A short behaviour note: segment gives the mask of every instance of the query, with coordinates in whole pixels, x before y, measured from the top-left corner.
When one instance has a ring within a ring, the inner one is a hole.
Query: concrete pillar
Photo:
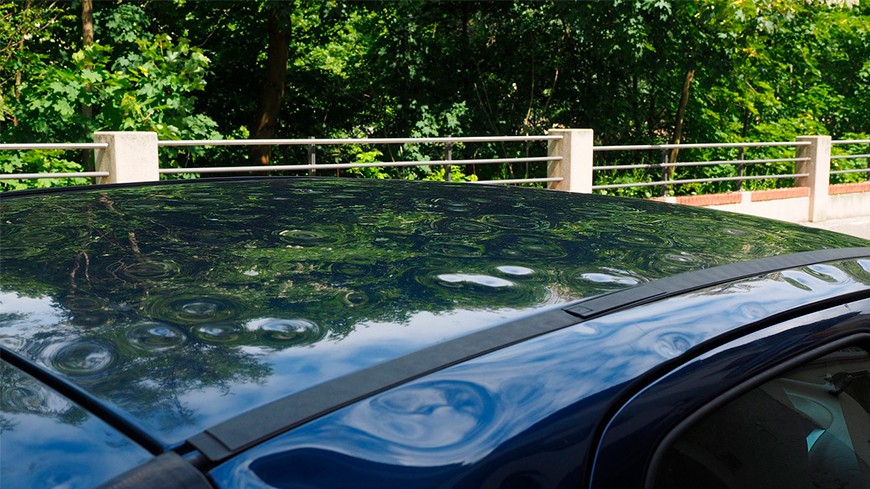
[[[582,193],[591,193],[593,178],[593,129],[549,129],[549,135],[561,135],[562,139],[549,141],[548,150],[548,156],[560,156],[562,161],[552,161],[548,163],[548,177],[560,177],[564,180],[557,182],[552,182],[547,186],[551,189]]]
[[[797,158],[809,158],[808,161],[796,162],[796,173],[808,173],[808,177],[800,177],[795,180],[795,185],[799,187],[809,187],[809,209],[807,218],[808,222],[817,222],[826,220],[829,197],[830,159],[832,145],[830,136],[797,136],[797,141],[807,141],[812,144],[797,147]]]
[[[153,132],[133,132],[120,131],[116,132],[95,132],[93,138],[96,143],[108,143],[108,148],[95,151],[96,170],[110,172],[109,177],[100,177],[96,183],[123,183],[153,181],[159,181],[157,134]]]

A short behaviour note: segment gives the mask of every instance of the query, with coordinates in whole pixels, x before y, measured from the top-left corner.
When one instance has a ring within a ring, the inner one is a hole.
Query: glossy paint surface
[[[106,407],[168,448],[238,413],[348,373],[548,307],[686,271],[770,255],[815,249],[866,245],[863,240],[740,216],[653,203],[533,190],[347,180],[272,179],[104,189],[4,198],[0,205],[3,245],[0,249],[0,343],[85,390]],[[460,383],[451,394],[435,389],[448,405],[469,396],[465,419],[447,409],[445,421],[472,428],[488,405],[487,396]],[[600,378],[581,382],[594,392],[601,389]],[[436,447],[452,444],[453,435],[442,433],[447,439],[431,441]],[[556,357],[539,359],[546,364],[568,361]],[[413,396],[428,397],[428,387]]]
[[[100,484],[152,458],[150,454],[74,403],[7,363],[0,360],[0,453],[2,457],[0,464],[0,488],[61,488],[68,489],[89,488]]]
[[[870,258],[803,267],[710,288],[623,311],[560,330],[444,370],[362,401],[280,436],[216,468],[211,475],[222,488],[265,487],[291,488],[388,487],[576,487],[585,481],[586,464],[595,429],[625,390],[640,378],[722,334],[798,307],[804,307],[847,293],[870,291]]]

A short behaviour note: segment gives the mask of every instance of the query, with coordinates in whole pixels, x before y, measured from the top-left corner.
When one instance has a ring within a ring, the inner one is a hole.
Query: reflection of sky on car
[[[2,440],[3,480],[4,487],[90,487],[111,478],[152,458],[149,453],[121,434],[113,431],[108,425],[38,381],[0,361],[0,436]],[[25,468],[10,461],[30,460]],[[31,456],[35,451],[41,455],[36,459]],[[4,294],[2,299],[9,299],[8,294]]]
[[[270,368],[271,375],[258,383],[237,384],[233,389],[233,403],[246,407],[258,406],[274,399],[277,389],[289,394],[320,383],[437,343],[464,335],[502,321],[505,314],[498,311],[455,311],[451,313],[437,314],[423,312],[412,315],[403,325],[370,323],[358,325],[353,334],[333,341],[322,341],[301,349],[276,350],[268,347],[252,346],[241,347],[244,352],[254,355]],[[218,416],[228,408],[224,405],[214,403],[214,397],[221,395],[216,389],[199,392],[192,392],[181,397],[190,408],[208,418],[212,414]],[[409,334],[408,328],[417,328],[418,333]],[[436,320],[437,328],[430,327]]]
[[[284,434],[217,468],[212,475],[219,481],[255,480],[268,476],[247,462],[263,458],[288,471],[330,459],[323,453],[354,454],[343,469],[351,473],[358,468],[363,485],[376,486],[387,481],[377,479],[379,473],[388,478],[403,466],[438,468],[432,487],[437,486],[439,476],[448,481],[453,468],[471,465],[532,427],[531,423],[571,423],[584,427],[588,437],[608,405],[596,402],[597,396],[611,389],[623,388],[625,383],[706,340],[736,328],[794,308],[865,289],[870,282],[870,260],[856,260],[783,271],[702,290],[629,309],[584,322],[460,364],[379,394]],[[587,440],[562,440],[556,444],[572,453]],[[360,468],[361,463],[389,466],[381,472]],[[778,333],[778,327],[765,328],[764,336]],[[311,477],[324,477],[321,472],[309,471]],[[581,408],[573,404],[579,399],[586,399]],[[442,433],[442,426],[452,426],[448,433]],[[759,339],[760,333],[745,338]]]

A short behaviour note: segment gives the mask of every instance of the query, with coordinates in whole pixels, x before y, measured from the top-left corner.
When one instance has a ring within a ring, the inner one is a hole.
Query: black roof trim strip
[[[642,285],[586,299],[565,308],[566,311],[586,320],[626,308],[676,295],[680,295],[696,290],[772,272],[838,260],[870,257],[870,247],[819,250],[769,257],[704,269],[664,278]]]
[[[172,451],[159,456],[144,464],[134,468],[101,485],[96,489],[142,489],[165,488],[201,489],[214,489],[205,475],[183,458]]]
[[[550,310],[441,343],[390,361],[335,379],[252,410],[217,425],[189,439],[188,443],[199,451],[211,462],[218,463],[258,443],[358,401],[429,374],[506,347],[624,308],[689,292],[698,289],[777,271],[819,263],[870,256],[870,247],[823,250],[759,259],[676,275],[639,286],[573,303],[563,308]]]
[[[209,176],[190,179],[149,181],[97,184],[29,189],[6,191],[0,192],[0,201],[36,196],[68,193],[95,192],[117,189],[183,185],[199,185],[221,183],[276,181],[286,181],[291,182],[301,180],[332,181],[341,181],[342,177],[298,175],[279,175],[275,176],[255,175],[244,175],[242,176]],[[415,180],[392,180],[391,184],[409,185],[426,184],[426,182]],[[462,185],[462,183],[441,182],[440,185]]]
[[[303,175],[293,176],[277,176],[249,175],[247,176],[225,176],[217,177],[213,176],[190,179],[147,181],[96,184],[69,186],[16,190],[0,192],[0,201],[36,195],[46,195],[62,193],[77,193],[89,191],[100,191],[129,188],[200,184],[271,180],[292,180],[335,179],[335,177],[320,177]]]

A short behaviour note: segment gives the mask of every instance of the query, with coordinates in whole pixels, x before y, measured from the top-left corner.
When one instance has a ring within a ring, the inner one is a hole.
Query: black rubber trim
[[[166,488],[202,489],[214,489],[204,474],[177,454],[169,452],[129,471],[101,485],[96,489],[143,489]]]
[[[870,247],[858,247],[810,251],[786,255],[769,257],[715,267],[681,274],[657,280],[640,286],[622,290],[584,300],[566,308],[566,311],[586,320],[622,309],[700,289],[768,273],[820,263],[838,260],[870,257]]]
[[[0,202],[33,196],[72,193],[97,192],[118,189],[183,185],[197,185],[252,182],[285,181],[291,183],[295,181],[331,181],[342,180],[343,177],[297,175],[243,175],[241,176],[204,176],[194,179],[186,179],[116,183],[96,184],[16,190],[0,192]],[[392,180],[390,185],[423,185],[434,184],[450,186],[458,186],[463,184],[456,182],[429,182],[417,180]]]
[[[217,463],[261,442],[358,401],[429,374],[489,353],[617,310],[719,284],[782,270],[824,262],[870,256],[869,247],[824,250],[760,259],[682,274],[576,303],[562,309],[548,311],[454,339],[390,361],[327,382],[260,407],[219,424],[189,439],[188,443],[203,454],[211,463]]]
[[[219,177],[213,176],[202,177],[195,179],[186,179],[113,183],[96,184],[16,190],[0,192],[0,201],[33,196],[72,193],[96,192],[117,189],[181,185],[202,185],[212,183],[224,183],[277,180],[322,180],[333,179],[337,177],[315,177],[302,175],[296,176],[279,176],[250,175],[246,176],[223,176]]]
[[[144,431],[132,425],[112,410],[99,402],[89,392],[59,376],[55,373],[4,347],[0,346],[0,360],[5,361],[46,385],[68,399],[74,402],[147,450],[152,454],[157,455],[165,451],[163,445],[157,440]]]

